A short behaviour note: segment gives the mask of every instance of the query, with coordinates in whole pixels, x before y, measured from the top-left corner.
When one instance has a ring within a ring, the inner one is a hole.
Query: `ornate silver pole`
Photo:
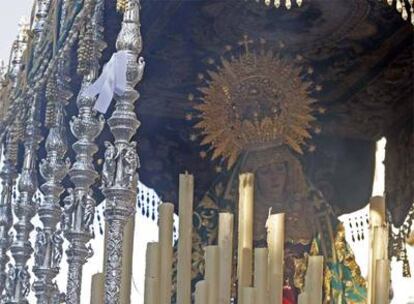
[[[108,142],[106,144],[105,159],[102,175],[103,190],[106,200],[105,219],[108,226],[105,278],[105,304],[116,304],[120,302],[120,294],[122,259],[123,233],[126,222],[135,212],[135,207],[138,176],[136,172],[139,160],[136,150],[136,142],[130,142],[139,125],[134,109],[134,103],[140,96],[134,87],[141,80],[145,64],[142,57],[137,63],[137,58],[142,49],[142,40],[140,30],[140,4],[138,0],[128,0],[123,19],[122,26],[116,45],[118,51],[127,51],[128,55],[127,80],[127,87],[125,93],[121,96],[115,95],[116,108],[108,122],[111,131],[114,137],[114,145]]]
[[[58,230],[56,226],[60,222],[62,211],[60,205],[60,197],[64,190],[61,184],[62,179],[65,177],[70,167],[70,161],[65,156],[67,149],[66,137],[67,137],[64,121],[64,106],[70,98],[71,94],[65,87],[66,76],[64,75],[65,67],[61,57],[57,67],[57,74],[53,75],[48,84],[46,91],[47,97],[52,103],[54,107],[53,117],[48,119],[52,123],[45,144],[47,154],[46,158],[41,161],[39,168],[41,176],[45,179],[45,183],[40,187],[44,197],[38,209],[38,214],[44,228],[36,227],[37,234],[35,244],[35,265],[32,269],[36,276],[33,286],[37,299],[37,303],[42,304],[58,303],[63,300],[57,285],[53,280],[59,272],[59,267],[62,256],[62,249],[63,239],[61,235],[61,230]]]
[[[13,223],[13,219],[11,206],[12,202],[12,190],[16,180],[17,175],[16,168],[19,136],[21,135],[19,131],[19,125],[22,123],[18,121],[20,117],[17,117],[13,124],[9,128],[6,139],[5,148],[5,157],[2,170],[0,174],[2,181],[2,187],[0,199],[0,296],[6,287],[6,282],[11,282],[7,278],[14,275],[14,269],[11,265],[6,274],[6,265],[9,260],[7,252],[10,248],[12,241],[12,236],[8,233]],[[13,89],[15,92],[18,88],[20,74],[23,68],[23,53],[27,46],[27,35],[28,25],[24,23],[20,25],[20,29],[18,37],[14,44],[11,59],[11,64],[9,72],[9,76],[13,84]]]
[[[13,219],[11,206],[12,200],[12,189],[17,176],[16,167],[15,167],[17,159],[18,143],[15,125],[11,125],[6,137],[5,150],[5,157],[2,170],[0,174],[2,181],[2,188],[0,200],[0,292],[1,294],[6,287],[6,282],[8,282],[8,277],[13,276],[14,268],[9,268],[6,273],[6,265],[9,260],[7,253],[11,245],[13,236],[9,231],[13,223]]]
[[[11,251],[14,259],[14,269],[13,276],[9,276],[6,293],[7,295],[7,303],[14,304],[19,304],[28,303],[27,298],[30,291],[30,274],[28,270],[27,262],[33,253],[33,249],[29,240],[29,236],[33,228],[31,221],[37,210],[36,202],[34,200],[34,195],[38,187],[37,168],[36,169],[38,147],[42,138],[40,130],[40,120],[39,116],[40,104],[40,84],[36,84],[33,90],[29,90],[28,96],[33,96],[31,107],[28,111],[28,119],[26,125],[24,139],[24,157],[23,164],[18,186],[19,192],[19,197],[14,206],[14,212],[18,220],[14,227],[16,231],[16,237],[11,247]],[[44,20],[47,16],[48,1],[38,0],[36,11],[36,18],[33,25],[34,38],[33,45],[38,42],[44,27]]]
[[[69,194],[64,200],[64,233],[70,244],[69,248],[66,252],[69,266],[67,284],[66,304],[79,304],[81,300],[82,269],[87,260],[92,254],[92,249],[86,245],[93,236],[92,227],[95,209],[95,201],[92,194],[92,186],[99,176],[93,165],[93,155],[99,150],[94,142],[97,136],[102,132],[104,125],[104,119],[102,115],[98,117],[92,109],[96,98],[82,96],[84,91],[95,79],[97,71],[99,55],[104,45],[100,28],[102,17],[103,2],[99,0],[95,8],[92,19],[87,24],[80,37],[78,53],[78,73],[84,76],[80,92],[77,101],[79,112],[77,117],[72,117],[71,130],[77,140],[72,147],[76,154],[76,160],[69,172],[70,177],[75,189],[69,189]]]
[[[42,36],[44,32],[45,25],[49,12],[51,0],[36,0],[36,7],[35,22],[33,28],[34,33],[35,33],[37,41],[42,40]],[[38,55],[38,50],[36,46],[35,51],[35,55]]]
[[[31,244],[29,240],[29,235],[33,228],[31,220],[36,211],[36,204],[33,199],[38,186],[36,165],[37,161],[37,152],[41,137],[39,128],[38,113],[38,97],[35,95],[33,104],[26,127],[24,147],[25,148],[23,165],[18,186],[20,196],[14,205],[14,212],[18,220],[14,227],[16,231],[16,237],[11,247],[11,251],[15,262],[13,266],[9,265],[10,271],[6,287],[7,303],[28,303],[26,299],[30,290],[30,275],[28,269],[27,262],[33,251]]]

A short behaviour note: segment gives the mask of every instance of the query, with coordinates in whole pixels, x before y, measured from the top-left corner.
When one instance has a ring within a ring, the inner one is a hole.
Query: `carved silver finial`
[[[36,0],[36,8],[35,17],[33,25],[33,29],[34,33],[38,35],[42,32],[44,31],[47,16],[48,16],[51,0]]]
[[[105,289],[105,304],[118,304],[120,300],[120,294],[123,238],[123,233],[126,222],[135,212],[135,204],[138,176],[136,171],[139,166],[139,160],[136,149],[136,143],[130,141],[140,124],[136,117],[134,104],[140,94],[133,88],[142,78],[144,63],[143,58],[138,62],[138,56],[142,49],[142,39],[140,31],[140,4],[138,0],[129,0],[126,5],[121,29],[116,44],[118,51],[128,51],[127,86],[125,93],[121,96],[115,95],[116,105],[108,124],[114,137],[114,144],[107,142],[106,147],[104,165],[102,174],[103,190],[106,200],[105,218],[108,226],[106,266]]]
[[[123,50],[127,50],[136,54],[137,56],[142,50],[142,38],[140,30],[141,25],[140,22],[140,4],[139,0],[127,0],[127,2],[123,18],[122,26],[116,42],[116,47],[118,51]]]
[[[27,47],[28,41],[29,25],[28,21],[24,18],[22,18],[19,24],[19,31],[16,39],[13,44],[12,49],[10,61],[10,66],[9,75],[10,79],[14,82],[14,86],[17,86],[17,80],[20,73],[24,67],[23,62],[23,55]]]

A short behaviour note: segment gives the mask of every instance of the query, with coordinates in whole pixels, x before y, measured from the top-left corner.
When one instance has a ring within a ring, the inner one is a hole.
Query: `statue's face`
[[[285,190],[285,186],[287,181],[288,168],[285,162],[279,162],[273,163],[267,166],[263,166],[257,169],[256,174],[256,181],[257,189],[260,193],[261,196],[267,200],[272,201],[280,199],[283,199],[284,194]]]

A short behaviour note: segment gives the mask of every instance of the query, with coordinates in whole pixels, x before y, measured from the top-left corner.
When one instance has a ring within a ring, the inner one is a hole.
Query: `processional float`
[[[0,212],[0,303],[28,303],[29,291],[33,290],[38,303],[82,303],[81,288],[83,266],[94,252],[88,244],[94,233],[92,227],[96,204],[94,184],[101,179],[105,203],[106,236],[105,275],[104,282],[97,281],[97,295],[106,304],[121,303],[124,233],[128,221],[134,216],[137,191],[139,159],[133,137],[140,125],[133,106],[140,94],[133,88],[142,80],[145,64],[143,58],[139,56],[142,50],[139,0],[118,0],[118,7],[123,13],[123,19],[116,43],[116,52],[104,71],[102,76],[98,78],[101,53],[106,47],[103,36],[104,0],[64,1],[36,0],[33,15],[29,23],[22,23],[19,35],[13,45],[9,67],[1,81],[0,97],[3,103],[2,123],[0,127],[0,136],[3,142],[2,153]],[[233,285],[232,268],[236,264],[238,288],[236,295],[240,303],[281,303],[283,274],[284,214],[270,214],[267,222],[268,236],[268,248],[253,248],[252,232],[253,174],[240,175],[240,195],[237,234],[237,263],[233,261],[234,253],[233,242],[235,223],[234,214],[224,212],[219,215],[218,244],[205,247],[205,275],[192,292],[191,285],[193,193],[194,179],[190,174],[180,175],[180,238],[178,243],[177,284],[177,303],[230,303]],[[145,290],[145,302],[149,304],[167,304],[171,302],[173,262],[172,229],[174,206],[166,202],[160,206],[160,227],[159,242],[148,244]],[[373,304],[385,299],[388,291],[389,263],[387,254],[384,250],[388,233],[382,198],[374,198],[372,202],[371,223],[372,251],[370,255],[369,296]],[[321,303],[323,260],[320,256],[312,256],[308,262],[309,282],[299,299],[300,303]],[[94,156],[99,149],[95,142],[103,130],[106,122],[115,140],[105,143],[103,171],[98,173],[94,163]],[[68,273],[66,291],[59,290],[56,280],[63,257],[63,236],[69,243],[67,253]],[[74,63],[82,84],[78,93],[71,85],[71,67]],[[107,121],[96,110],[106,112],[114,90],[115,109]],[[72,147],[75,159],[72,165],[69,159],[67,137],[70,131],[76,140]],[[408,19],[407,7],[412,10],[412,2],[397,1],[397,9]],[[69,121],[66,111],[68,104],[76,98],[77,114]],[[34,228],[30,221],[37,213],[42,225],[35,228],[35,240],[33,246],[29,237]],[[28,260],[34,257],[34,282],[31,287]],[[119,81],[116,76],[124,79],[119,88],[113,82]],[[44,145],[44,156],[39,161],[40,149]],[[67,176],[71,182],[69,187],[63,182]],[[77,60],[70,62],[75,49]],[[47,132],[41,132],[43,119]],[[101,87],[90,91],[99,82]],[[286,1],[287,6],[291,7],[291,1]],[[37,196],[38,187],[42,195]],[[19,145],[23,151],[19,155]],[[13,212],[16,218],[13,224]]]

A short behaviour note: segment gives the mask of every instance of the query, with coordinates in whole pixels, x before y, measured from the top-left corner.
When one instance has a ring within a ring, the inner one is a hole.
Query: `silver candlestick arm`
[[[140,29],[140,4],[138,0],[128,0],[124,14],[121,30],[118,36],[116,46],[118,51],[127,51],[128,64],[127,69],[127,85],[125,93],[121,95],[115,95],[116,105],[108,124],[114,137],[114,144],[106,142],[105,158],[102,175],[103,192],[106,199],[105,219],[108,226],[108,233],[106,242],[105,285],[105,304],[120,304],[120,292],[122,265],[123,234],[125,225],[129,218],[134,215],[138,180],[137,169],[139,165],[139,160],[136,149],[136,142],[130,142],[140,124],[136,117],[134,104],[140,95],[133,87],[141,80],[145,63],[142,57],[137,60],[142,48],[142,39]]]

